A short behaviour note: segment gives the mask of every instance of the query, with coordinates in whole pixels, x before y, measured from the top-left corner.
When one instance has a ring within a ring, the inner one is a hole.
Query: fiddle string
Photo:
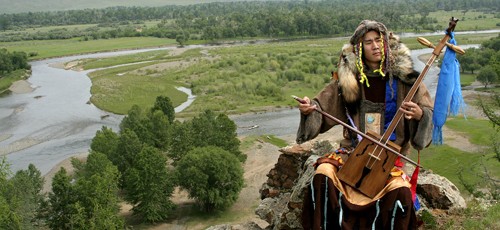
[[[373,153],[377,152],[377,149],[380,147],[380,149],[377,154],[373,154],[369,158],[365,166],[366,167],[370,169],[372,169],[375,164],[380,158],[381,155],[384,150],[383,148],[378,145],[376,145],[372,152]],[[384,135],[377,141],[380,143],[387,147],[389,147],[387,145],[389,141],[389,137],[384,138],[386,133],[384,133]],[[392,122],[396,121],[399,123],[400,118],[401,120],[401,115],[399,111],[398,111],[394,118]]]

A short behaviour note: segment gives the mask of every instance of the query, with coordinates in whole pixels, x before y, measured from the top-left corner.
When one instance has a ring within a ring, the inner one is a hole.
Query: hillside
[[[238,0],[144,0],[140,1],[134,0],[76,0],[72,1],[68,0],[17,0],[19,1],[11,0],[0,0],[0,14],[7,13],[37,12],[48,11],[54,11],[75,10],[91,8],[97,8],[97,9],[116,6],[132,6],[151,7],[169,5],[186,5],[215,2],[229,2],[240,1]]]

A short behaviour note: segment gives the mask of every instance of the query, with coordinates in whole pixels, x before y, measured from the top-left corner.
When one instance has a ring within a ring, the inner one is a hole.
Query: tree
[[[77,166],[77,170],[74,178],[68,175],[65,169],[61,168],[54,177],[52,185],[52,193],[49,194],[49,206],[46,213],[48,226],[52,229],[120,229],[124,227],[124,223],[119,215],[118,196],[118,183],[119,173],[116,167],[107,158],[104,154],[97,152],[91,152],[88,157],[86,163],[79,162]]]
[[[150,124],[149,125],[151,133],[152,140],[150,141],[152,142],[154,147],[164,150],[167,149],[170,143],[171,122],[169,121],[167,116],[161,111],[157,110],[153,110],[152,114],[150,115],[149,120]]]
[[[116,166],[111,163],[104,154],[97,152],[91,152],[88,157],[83,169],[76,172],[76,183],[74,186],[77,193],[78,200],[77,204],[81,205],[81,209],[76,209],[84,215],[84,229],[122,229],[124,226],[124,221],[119,215],[118,183],[120,174]]]
[[[187,40],[186,36],[183,34],[177,34],[176,37],[176,42],[180,43],[179,44],[179,46],[183,47],[185,43]]]
[[[196,200],[202,210],[209,212],[226,209],[236,201],[242,188],[244,183],[242,166],[238,158],[231,153],[219,147],[208,146],[206,147],[196,148],[187,153],[179,162],[176,168],[177,176],[179,179],[179,185],[188,191],[190,197]]]
[[[174,164],[191,150],[197,147],[216,146],[221,148],[231,153],[243,162],[246,158],[239,149],[240,142],[237,136],[236,130],[237,128],[235,123],[224,114],[217,114],[207,109],[205,112],[194,118],[192,120],[181,123],[174,123],[171,133],[171,143],[168,152],[169,157],[174,160]]]
[[[9,205],[6,199],[2,196],[0,196],[0,229],[21,229],[21,226],[20,221],[17,215],[11,210]]]
[[[10,202],[11,198],[9,192],[12,188],[11,184],[8,179],[9,175],[11,174],[10,170],[10,166],[7,161],[5,157],[0,158],[0,229],[21,229],[21,221],[18,215],[11,208]]]
[[[0,30],[4,31],[8,29],[10,25],[10,24],[9,20],[5,17],[4,16],[0,16]]]
[[[217,114],[207,109],[205,112],[192,119],[191,124],[193,142],[195,147],[214,146],[219,147],[235,155],[240,161],[244,161],[246,158],[239,149],[240,142],[236,134],[237,127],[235,123],[224,114]]]
[[[52,191],[49,195],[49,205],[46,216],[48,226],[52,229],[71,229],[72,218],[78,215],[72,216],[77,213],[75,213],[75,209],[74,204],[76,203],[76,199],[75,192],[71,184],[71,177],[67,173],[64,167],[61,167],[59,171],[54,175],[52,183]]]
[[[167,152],[168,157],[173,160],[173,166],[190,150],[194,147],[194,140],[192,135],[192,131],[190,122],[184,122],[182,123],[178,121],[173,123],[170,138],[170,145]]]
[[[97,131],[96,134],[92,140],[90,146],[91,150],[99,152],[105,154],[112,162],[113,160],[112,159],[117,150],[119,139],[118,133],[114,133],[112,129],[105,126],[103,126],[102,129]]]
[[[500,142],[498,138],[496,138],[500,133],[500,117],[497,112],[500,108],[500,94],[498,93],[492,93],[491,97],[480,97],[479,100],[479,104],[482,109],[483,113],[485,114],[492,124],[495,129],[494,138],[492,138],[493,142],[492,145],[493,149],[496,154],[496,157],[499,162],[500,160]]]
[[[477,76],[477,80],[484,84],[485,88],[487,88],[487,86],[497,81],[498,77],[497,73],[495,71],[492,66],[491,66],[488,65],[482,68],[481,69],[479,75]]]
[[[9,180],[12,185],[12,189],[9,191],[14,199],[16,203],[11,203],[11,209],[15,211],[20,220],[21,228],[24,229],[33,229],[34,223],[41,225],[38,216],[41,206],[44,202],[44,195],[42,192],[44,181],[40,171],[32,164],[29,165],[27,170],[20,170],[16,172],[14,176]]]
[[[136,133],[129,129],[124,129],[120,136],[119,143],[116,154],[112,161],[118,168],[121,173],[124,173],[129,167],[133,167],[135,160],[136,156],[140,153],[143,147],[143,144],[139,138]]]
[[[154,106],[151,109],[152,113],[155,111],[159,110],[163,112],[168,118],[168,120],[171,124],[174,121],[175,117],[175,109],[169,97],[163,96],[158,96],[156,99]]]
[[[39,224],[38,213],[44,198],[43,194],[41,192],[43,185],[43,179],[39,170],[32,164],[29,165],[27,170],[19,170],[9,180],[10,172],[9,165],[3,157],[0,163],[0,229],[34,229],[34,222]]]
[[[133,105],[126,116],[125,116],[120,124],[120,129],[122,132],[127,129],[133,131],[140,139],[143,143],[147,143],[151,145],[155,144],[152,142],[153,138],[151,138],[151,130],[149,126],[148,128],[149,122],[147,116],[144,115],[141,109],[138,105]]]
[[[167,168],[166,158],[155,148],[147,146],[138,154],[134,165],[126,170],[124,178],[126,194],[125,199],[133,205],[133,209],[134,214],[143,217],[145,221],[152,222],[162,221],[169,217],[174,207],[174,205],[170,199],[174,189],[174,175]]]

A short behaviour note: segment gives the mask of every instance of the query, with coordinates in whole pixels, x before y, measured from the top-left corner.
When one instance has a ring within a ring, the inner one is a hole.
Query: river
[[[175,49],[175,46],[167,48],[145,49],[72,56],[32,62],[32,76],[27,80],[34,88],[33,92],[18,94],[13,93],[0,98],[0,156],[5,154],[13,172],[27,168],[31,162],[44,174],[64,159],[82,153],[88,152],[91,140],[102,126],[106,126],[116,131],[123,116],[117,115],[100,110],[89,102],[91,82],[87,75],[91,71],[74,71],[51,67],[55,64],[85,58],[94,58],[121,55],[163,49]],[[249,114],[231,117],[238,126],[237,135],[273,135],[277,136],[292,135],[296,132],[299,121],[298,109],[284,109],[279,111]],[[432,67],[424,82],[432,90],[435,86],[437,79],[438,68]],[[418,55],[431,52],[431,49],[413,50],[412,53],[416,69],[421,70],[425,64],[417,60]],[[188,94],[188,100],[174,110],[178,112],[187,107],[195,98],[187,88],[177,88]]]

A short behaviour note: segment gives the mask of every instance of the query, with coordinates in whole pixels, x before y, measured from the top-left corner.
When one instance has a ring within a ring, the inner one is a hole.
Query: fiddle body
[[[345,163],[340,169],[337,175],[339,179],[348,185],[356,189],[368,197],[373,198],[383,189],[396,160],[398,156],[385,148],[383,148],[366,138],[364,138],[356,147]],[[389,141],[386,146],[397,152],[400,152],[401,147],[393,142]],[[366,134],[374,139],[379,139],[382,137],[373,131],[368,131]]]

